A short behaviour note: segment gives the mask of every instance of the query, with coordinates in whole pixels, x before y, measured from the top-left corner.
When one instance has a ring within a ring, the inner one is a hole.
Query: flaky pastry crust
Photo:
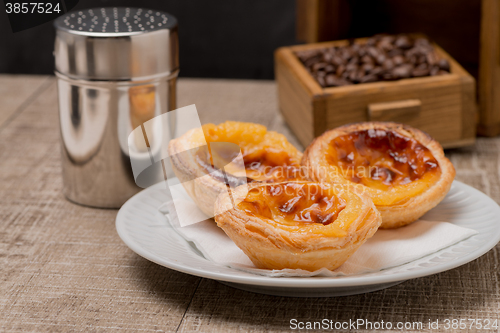
[[[323,172],[333,167],[326,160],[325,154],[331,141],[335,138],[355,132],[373,129],[392,131],[403,136],[414,139],[430,151],[438,163],[441,173],[438,180],[432,184],[424,191],[416,195],[408,197],[404,200],[388,205],[376,205],[382,216],[381,228],[395,228],[406,225],[416,220],[443,200],[450,188],[455,176],[455,170],[452,164],[445,156],[441,145],[427,134],[419,130],[406,125],[388,122],[367,122],[346,125],[326,132],[312,142],[305,152],[301,163],[306,167],[309,176],[312,180],[344,184],[355,184],[350,180],[343,177],[341,172]],[[395,185],[392,193],[397,193],[399,185]],[[365,186],[360,184],[356,186]]]
[[[311,223],[298,222],[291,225],[281,223],[276,220],[249,213],[241,208],[237,203],[234,207],[232,202],[240,202],[244,200],[248,192],[255,188],[265,186],[272,186],[286,183],[271,184],[253,183],[246,186],[241,186],[232,191],[232,199],[228,193],[220,195],[216,202],[216,213],[215,220],[217,224],[251,260],[258,268],[269,269],[300,269],[314,271],[323,268],[334,270],[340,266],[369,238],[373,236],[381,223],[380,214],[369,197],[353,188],[344,186],[334,188],[335,194],[346,202],[346,206],[331,224]],[[307,182],[294,182],[301,184],[320,184]]]
[[[196,157],[195,150],[199,147],[204,147],[209,139],[207,140],[203,132],[202,128],[196,128],[187,132],[179,138],[171,140],[169,144],[169,153],[173,170],[187,192],[201,210],[210,217],[214,216],[214,207],[215,201],[219,194],[227,191],[227,185],[219,179],[214,179],[211,175],[207,174],[207,170],[200,164]],[[283,135],[273,132],[267,131],[279,140],[285,151],[296,160],[298,166],[301,159],[302,155],[294,146],[289,143]],[[255,126],[256,124],[251,123],[231,122],[225,122],[236,124],[239,126]],[[275,151],[281,148],[276,146]],[[261,127],[265,129],[263,125],[256,125]],[[233,142],[235,143],[241,146],[238,142]],[[183,153],[189,151],[191,153]],[[249,148],[252,148],[250,144]]]

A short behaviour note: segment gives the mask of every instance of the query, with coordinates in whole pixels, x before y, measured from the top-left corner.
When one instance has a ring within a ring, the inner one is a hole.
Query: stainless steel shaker
[[[131,169],[127,139],[132,130],[150,119],[176,108],[176,79],[179,71],[177,21],[175,17],[163,12],[138,8],[93,8],[67,13],[56,20],[55,58],[62,143],[62,166],[65,196],[70,200],[80,204],[97,207],[116,208],[141,189],[135,184]]]

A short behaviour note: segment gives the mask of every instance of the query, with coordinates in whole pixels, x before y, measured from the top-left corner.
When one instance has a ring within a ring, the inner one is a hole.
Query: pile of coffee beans
[[[378,35],[368,39],[362,44],[352,40],[348,46],[334,47],[296,52],[296,55],[322,87],[332,87],[380,81],[388,81],[414,77],[442,75],[450,72],[450,65],[447,60],[438,56],[430,42],[424,38],[413,38],[407,35]]]

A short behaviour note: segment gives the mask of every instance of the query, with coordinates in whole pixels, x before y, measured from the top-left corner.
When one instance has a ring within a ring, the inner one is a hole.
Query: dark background
[[[278,47],[298,43],[295,32],[296,14],[296,0],[109,0],[81,0],[75,9],[109,6],[125,6],[150,8],[166,11],[177,17],[179,21],[180,55],[180,76],[193,77],[273,79],[273,52]],[[379,33],[423,32],[445,49],[476,77],[479,54],[480,0],[341,0],[346,3],[347,11],[339,15],[348,15],[349,28],[333,39],[368,36]],[[0,2],[0,73],[53,74],[54,60],[52,55],[54,36],[54,29],[51,22],[17,33],[12,33],[2,2]]]
[[[176,16],[179,22],[180,62],[180,76],[191,77],[207,77],[269,79],[273,79],[273,51],[280,46],[295,44],[295,0],[125,0],[81,0],[74,9],[98,7],[126,6],[150,8],[165,11]],[[12,33],[2,1],[0,3],[0,73],[52,74],[54,69],[54,60],[52,55],[55,32],[51,22],[20,32]]]

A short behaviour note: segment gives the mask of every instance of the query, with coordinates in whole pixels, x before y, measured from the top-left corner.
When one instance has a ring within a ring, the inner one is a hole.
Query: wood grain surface
[[[214,281],[191,276],[156,265],[136,255],[119,239],[114,226],[117,211],[84,207],[72,203],[63,198],[60,164],[60,146],[55,79],[46,77],[0,77],[0,115],[5,115],[0,127],[0,332],[67,332],[74,331],[97,332],[129,331],[166,332],[289,332],[291,318],[303,321],[365,319],[372,321],[398,322],[455,319],[500,319],[500,293],[499,246],[471,263],[440,274],[408,281],[382,291],[354,296],[330,298],[293,298],[269,296],[240,291]],[[278,114],[275,82],[181,79],[178,84],[178,107],[196,103],[203,122],[220,122],[228,119],[259,122],[286,135],[295,145],[300,146]],[[457,179],[473,186],[500,202],[500,138],[479,138],[474,147],[447,151],[457,170]]]
[[[500,80],[500,46],[499,42],[500,38],[500,2],[497,0],[482,0],[481,17],[480,53],[479,72],[479,84],[478,95],[481,108],[478,127],[478,132],[483,135],[490,136],[497,136],[500,132],[500,114],[499,110],[500,104],[500,86],[498,83]]]

